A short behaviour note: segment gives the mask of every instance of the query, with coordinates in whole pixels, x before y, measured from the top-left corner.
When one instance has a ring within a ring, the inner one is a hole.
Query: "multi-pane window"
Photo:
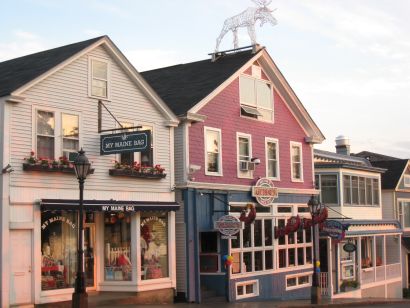
[[[405,176],[404,174],[404,186],[406,187],[410,187],[410,175],[406,174]]]
[[[77,115],[62,113],[62,132],[63,140],[62,144],[63,148],[63,156],[69,158],[69,153],[77,152],[79,149],[79,116]]]
[[[312,232],[311,228],[307,229],[300,229],[296,232],[290,233],[286,235],[279,236],[278,241],[278,256],[277,260],[278,268],[284,268],[312,264]],[[278,218],[277,221],[277,226],[280,228],[284,228],[286,224],[287,220],[286,218]]]
[[[302,144],[298,143],[291,142],[291,149],[290,147],[291,155],[291,173],[292,181],[303,181],[303,175],[302,154]]]
[[[345,175],[343,177],[343,188],[344,204],[361,205],[379,205],[379,195],[380,189],[379,184],[379,180],[374,178],[361,177],[357,176]]]
[[[336,174],[319,174],[321,175],[316,175],[315,180],[316,178],[316,189],[320,189],[321,193],[320,194],[321,202],[327,204],[338,204],[338,196],[337,181],[338,179]]]
[[[240,76],[240,91],[241,113],[242,116],[250,117],[266,121],[273,122],[273,105],[271,84],[268,82],[263,80],[244,76]]]
[[[221,155],[221,133],[220,129],[206,127],[205,130],[205,148],[206,152],[205,155],[206,175],[218,175],[222,174]]]
[[[236,299],[258,296],[259,294],[259,287],[258,280],[253,280],[251,281],[245,281],[237,282],[236,285]]]
[[[43,158],[54,159],[55,147],[55,113],[50,111],[36,110],[36,133],[37,139],[36,137],[37,147],[37,158]]]
[[[399,204],[399,220],[404,228],[410,228],[410,200],[405,200],[407,201],[400,201]]]
[[[132,152],[126,152],[119,154],[120,156],[120,163],[126,165],[132,165],[134,161],[134,153]],[[132,127],[134,126],[133,123],[127,122],[121,122],[121,124],[123,128]],[[130,130],[125,130],[121,132],[129,131]]]
[[[275,139],[266,138],[266,171],[267,177],[277,179],[279,178],[279,145],[277,140]]]
[[[91,59],[91,95],[99,97],[106,98],[108,97],[108,63],[103,61],[93,59],[92,61]]]
[[[237,159],[238,163],[238,168],[239,172],[238,173],[239,177],[250,177],[251,175],[250,170],[253,170],[253,165],[251,162],[252,155],[251,140],[251,135],[239,134],[237,136],[237,143],[238,155]]]
[[[220,272],[219,259],[220,259],[219,248],[218,241],[219,243],[218,232],[200,232],[200,271],[208,273],[213,272]]]
[[[290,276],[286,276],[286,290],[294,289],[304,287],[310,286],[311,284],[311,274],[304,274],[300,275],[295,276],[295,275]]]
[[[274,249],[273,224],[273,218],[262,218],[260,219],[256,219],[253,224],[245,224],[245,228],[237,234],[237,239],[231,240],[231,253],[234,259],[232,266],[232,273],[234,274],[250,272],[257,272],[265,270],[272,270],[273,268]]]

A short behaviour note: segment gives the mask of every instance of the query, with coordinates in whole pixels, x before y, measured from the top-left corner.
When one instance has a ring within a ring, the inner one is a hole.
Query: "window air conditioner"
[[[240,171],[251,171],[255,170],[255,164],[253,162],[247,161],[240,161],[239,164]]]

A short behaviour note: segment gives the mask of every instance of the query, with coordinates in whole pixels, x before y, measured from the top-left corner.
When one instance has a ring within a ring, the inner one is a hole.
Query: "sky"
[[[410,35],[410,0],[273,0],[269,6],[278,22],[276,26],[266,24],[262,27],[256,26],[257,42],[265,47],[326,138],[317,148],[334,151],[335,136],[344,135],[350,139],[351,149],[354,153],[365,150],[403,158],[410,158]],[[0,61],[67,44],[107,34],[139,71],[205,59],[214,51],[216,39],[221,30],[224,20],[256,5],[250,0],[157,0],[153,1],[127,0],[72,0],[68,1],[50,0],[1,0],[0,5]],[[251,43],[246,29],[239,29],[239,46],[247,46]],[[232,34],[228,33],[221,43],[220,50],[233,48]]]

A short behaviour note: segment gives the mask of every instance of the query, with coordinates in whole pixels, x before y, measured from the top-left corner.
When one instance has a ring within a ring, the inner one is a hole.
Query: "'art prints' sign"
[[[147,131],[127,132],[120,133],[100,136],[100,155],[106,155],[119,153],[134,152],[141,152],[146,151],[150,148],[151,144],[151,133],[148,129]]]
[[[272,180],[266,178],[262,178],[257,181],[256,185],[252,187],[252,196],[255,197],[258,203],[263,206],[267,206],[271,205],[276,198],[278,198],[278,188],[274,187],[274,184]]]
[[[334,220],[327,220],[323,222],[323,225],[321,230],[321,234],[328,236],[337,241],[341,241],[345,236],[345,228],[341,222]]]
[[[242,229],[243,229],[243,223],[237,218],[233,216],[229,215],[227,215],[220,217],[214,224],[215,229],[216,229],[222,234],[228,237],[225,238],[232,238],[233,235],[237,233]]]

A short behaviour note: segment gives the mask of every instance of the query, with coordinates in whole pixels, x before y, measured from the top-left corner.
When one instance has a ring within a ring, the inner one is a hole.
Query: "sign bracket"
[[[124,127],[123,126],[101,100],[98,100],[98,133],[107,132],[118,131],[122,131],[132,129],[137,129],[142,128],[142,126]],[[118,123],[120,127],[119,128],[111,129],[102,129],[102,107],[106,108],[105,109],[116,122],[117,123]]]

